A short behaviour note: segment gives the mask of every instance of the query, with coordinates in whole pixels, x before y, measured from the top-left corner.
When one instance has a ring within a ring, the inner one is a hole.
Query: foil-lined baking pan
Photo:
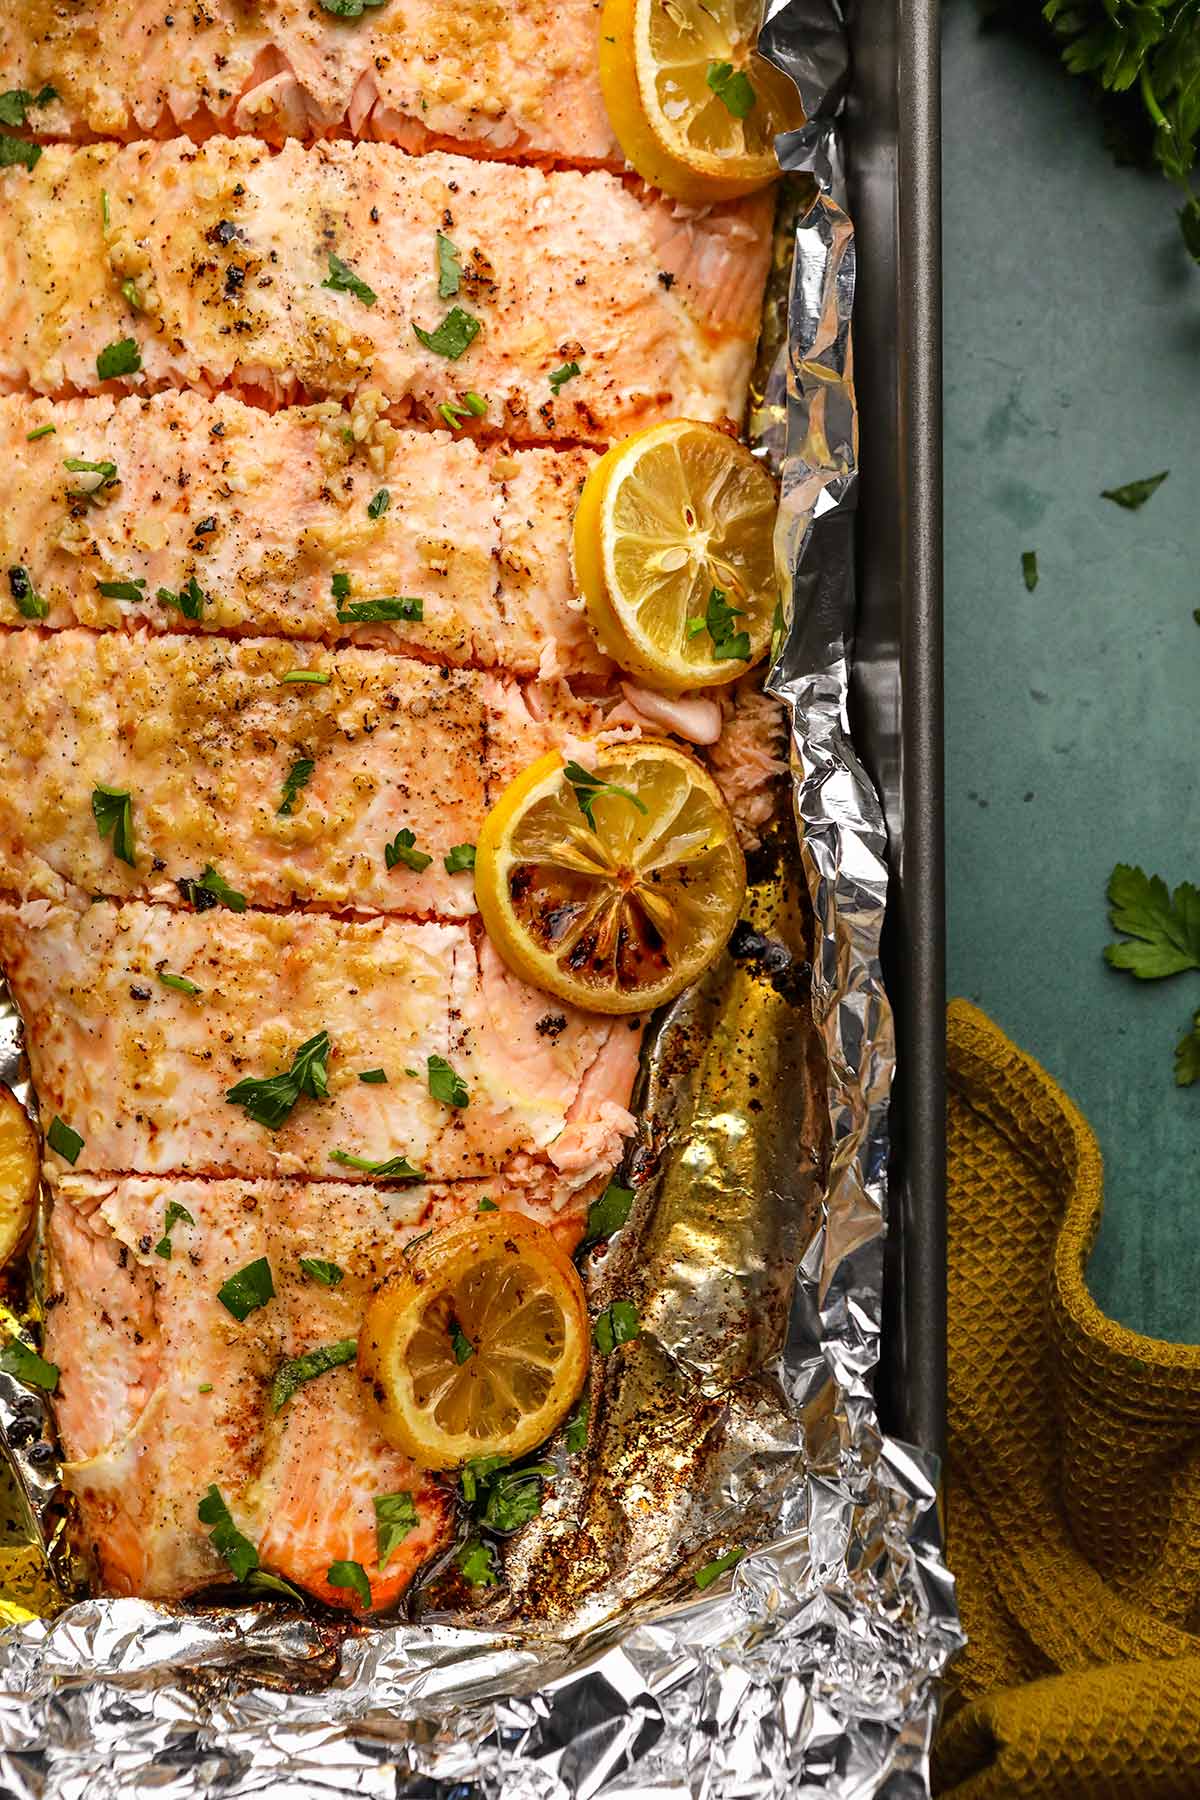
[[[0,1777],[5,1795],[59,1797],[347,1794],[602,1800],[622,1795],[915,1796],[925,1792],[938,1676],[961,1639],[938,1530],[936,1461],[881,1431],[873,1391],[880,1351],[894,1026],[880,960],[889,871],[885,818],[847,727],[854,624],[858,423],[850,329],[857,273],[837,119],[849,79],[845,27],[834,0],[772,0],[760,42],[800,87],[809,124],[779,143],[791,176],[790,279],[775,318],[778,352],[755,397],[750,437],[782,477],[777,553],[787,606],[768,685],[790,718],[795,824],[767,837],[730,953],[657,1022],[646,1047],[638,1138],[627,1162],[636,1208],[590,1276],[598,1305],[610,1283],[636,1295],[643,1332],[594,1377],[592,1440],[584,1468],[551,1449],[558,1472],[541,1515],[511,1545],[507,1597],[466,1622],[425,1601],[405,1623],[347,1628],[277,1605],[173,1608],[92,1597],[54,1606],[72,1583],[48,1417],[36,1396],[0,1371],[0,1410],[13,1476],[2,1569],[10,1627],[0,1637]],[[19,1022],[8,1008],[2,1074],[20,1078]],[[731,1551],[745,1552],[722,1578],[700,1590],[695,1572]]]

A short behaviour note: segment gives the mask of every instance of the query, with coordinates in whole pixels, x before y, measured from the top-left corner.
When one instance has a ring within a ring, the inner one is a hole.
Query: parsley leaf
[[[709,65],[706,78],[709,87],[734,118],[745,119],[756,103],[757,96],[747,74],[742,70],[735,71],[731,63],[713,60]]]
[[[568,761],[564,767],[563,776],[573,789],[581,811],[591,829],[597,830],[592,808],[597,797],[603,794],[621,797],[629,801],[645,816],[648,810],[644,802],[633,792],[623,787],[606,782],[594,772],[586,769],[574,761]]]
[[[279,1367],[272,1382],[271,1397],[273,1411],[278,1413],[300,1386],[320,1375],[353,1361],[357,1353],[357,1339],[350,1338],[313,1348],[297,1357],[287,1359]]]
[[[118,471],[116,463],[106,459],[94,461],[76,457],[63,458],[63,465],[68,472],[96,476],[98,480],[67,489],[67,497],[72,500],[102,502],[107,496],[108,490],[119,482]]]
[[[748,1552],[743,1548],[737,1548],[730,1551],[699,1569],[694,1576],[695,1585],[702,1592],[715,1583],[721,1575],[736,1566]]]
[[[212,1527],[209,1534],[211,1545],[227,1564],[239,1582],[245,1582],[247,1577],[259,1567],[259,1557],[255,1545],[239,1531],[216,1484],[212,1484],[198,1504],[197,1515],[201,1524]]]
[[[49,603],[36,593],[33,584],[25,567],[21,565],[14,565],[7,570],[11,594],[21,616],[31,619],[43,619],[48,616]]]
[[[689,618],[687,625],[688,638],[697,636],[701,632],[707,630],[713,645],[714,659],[748,659],[751,651],[749,634],[745,631],[738,632],[733,629],[733,620],[744,615],[743,610],[729,606],[727,592],[715,586],[711,589],[704,618]]]
[[[1134,481],[1112,489],[1101,491],[1101,497],[1109,499],[1126,510],[1139,510],[1168,477],[1169,471],[1163,471],[1153,476]]]
[[[475,1354],[475,1346],[462,1330],[458,1322],[454,1321],[450,1334],[452,1350],[457,1364],[462,1365]]]
[[[295,1053],[291,1067],[269,1078],[244,1078],[226,1093],[226,1102],[241,1105],[252,1120],[274,1130],[283,1124],[303,1094],[321,1100],[328,1096],[328,1063],[331,1047],[327,1031],[322,1030],[300,1046]]]
[[[1024,584],[1027,590],[1031,592],[1035,590],[1038,584],[1039,576],[1037,552],[1032,550],[1022,552],[1021,562]]]
[[[634,1190],[610,1182],[600,1196],[589,1205],[584,1242],[589,1243],[609,1239],[627,1221],[634,1199]]]
[[[377,520],[389,509],[391,497],[389,489],[382,488],[375,493],[367,507],[368,517]]]
[[[86,1141],[56,1114],[46,1134],[46,1140],[50,1148],[74,1166]]]
[[[163,1235],[154,1247],[155,1254],[166,1260],[170,1260],[172,1256],[171,1234],[175,1225],[181,1222],[194,1226],[195,1221],[189,1210],[178,1201],[170,1201],[166,1208]]]
[[[477,1537],[467,1540],[456,1553],[455,1560],[465,1580],[472,1586],[482,1587],[498,1585],[499,1578],[492,1547]]]
[[[329,253],[329,277],[321,283],[322,288],[338,292],[349,292],[365,306],[374,306],[378,296],[372,288],[358,277],[350,266],[334,254]]]
[[[428,349],[450,360],[459,360],[480,332],[481,324],[478,318],[456,305],[432,332],[425,330],[414,323],[413,329],[420,342]]]
[[[358,1599],[363,1610],[369,1610],[371,1603],[370,1581],[360,1563],[352,1560],[332,1562],[328,1569],[326,1579],[329,1586],[353,1591]]]
[[[168,971],[158,970],[156,974],[160,983],[168,988],[194,998],[201,996],[203,991],[199,986],[182,976]]]
[[[92,810],[101,840],[111,836],[114,855],[131,867],[136,866],[132,820],[132,798],[130,792],[98,784],[92,791]]]
[[[230,1314],[241,1323],[251,1314],[266,1305],[275,1295],[272,1272],[267,1258],[261,1256],[227,1279],[218,1291],[217,1298]]]
[[[557,397],[566,383],[581,373],[581,367],[578,361],[571,360],[549,374],[549,384],[553,393]]]
[[[28,140],[6,134],[0,136],[0,169],[7,167],[22,166],[31,172],[42,156],[42,145]]]
[[[208,865],[198,879],[183,878],[176,884],[185,902],[192,905],[199,911],[203,911],[216,904],[223,904],[235,913],[244,913],[247,909],[247,902],[244,896],[232,888],[212,865]]]
[[[202,591],[194,575],[189,578],[185,587],[177,593],[161,586],[157,591],[157,599],[164,605],[179,612],[186,618],[193,620],[200,620],[209,597]]]
[[[641,1329],[637,1311],[633,1303],[625,1300],[618,1300],[613,1302],[598,1315],[594,1325],[593,1336],[597,1348],[603,1355],[611,1354],[615,1348],[636,1338]]]
[[[18,1337],[12,1336],[0,1348],[0,1371],[28,1384],[42,1389],[47,1392],[55,1392],[59,1377],[59,1366],[47,1361]]]
[[[448,1061],[435,1053],[427,1058],[428,1090],[433,1098],[451,1107],[461,1108],[469,1105],[469,1092],[465,1080],[456,1073]]]
[[[444,867],[449,874],[475,869],[476,847],[472,842],[453,846],[444,858]]]
[[[377,7],[385,3],[385,0],[318,0],[324,11],[335,17],[355,19],[361,16],[365,9]]]
[[[588,1399],[584,1398],[568,1420],[565,1429],[565,1446],[569,1453],[576,1454],[583,1452],[587,1447],[590,1406]]]
[[[1193,1015],[1192,1029],[1178,1042],[1175,1051],[1175,1079],[1178,1086],[1190,1086],[1200,1079],[1200,1010]]]
[[[400,829],[393,841],[385,845],[385,865],[390,872],[400,863],[416,872],[423,872],[433,861],[432,855],[419,851],[415,847],[415,836],[410,829]]]
[[[410,1533],[419,1527],[419,1516],[413,1495],[406,1490],[393,1493],[375,1496],[373,1500],[376,1522],[377,1566],[381,1574],[393,1553]]]
[[[376,1161],[355,1156],[339,1149],[330,1152],[331,1159],[343,1166],[354,1168],[386,1180],[402,1182],[423,1181],[424,1173],[414,1166],[402,1155]]]
[[[387,1073],[382,1067],[359,1072],[358,1077],[359,1081],[368,1084],[387,1084]]]
[[[478,1213],[494,1213],[500,1210],[496,1203],[492,1201],[487,1195],[481,1197],[476,1208]]]
[[[323,1258],[299,1257],[299,1265],[303,1273],[323,1286],[332,1288],[338,1286],[344,1278],[344,1271],[333,1262]]]
[[[137,603],[144,598],[143,590],[146,586],[146,578],[136,578],[128,580],[97,581],[98,590],[103,597]]]
[[[280,803],[276,810],[276,816],[293,816],[296,801],[301,791],[308,785],[315,768],[315,762],[311,759],[302,757],[294,760],[285,778],[282,790]]]
[[[1160,876],[1147,876],[1139,867],[1116,865],[1107,887],[1110,923],[1133,940],[1108,945],[1103,955],[1113,968],[1126,970],[1142,981],[1166,977],[1200,965],[1200,888],[1184,882],[1171,894]]]
[[[121,377],[139,372],[142,367],[141,355],[135,338],[125,338],[106,346],[97,357],[97,375],[101,381]]]
[[[438,277],[438,298],[445,299],[457,295],[460,286],[461,272],[458,248],[439,230],[436,234],[436,257]]]
[[[13,89],[0,93],[0,124],[19,128],[25,124],[27,110],[31,107],[44,107],[60,96],[53,86],[47,84],[35,95],[25,89]]]

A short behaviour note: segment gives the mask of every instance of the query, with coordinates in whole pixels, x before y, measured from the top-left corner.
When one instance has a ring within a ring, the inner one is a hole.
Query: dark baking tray
[[[892,1174],[879,1395],[887,1429],[940,1453],[944,1448],[946,1327],[944,919],[941,572],[941,353],[939,27],[937,0],[850,0],[848,16],[853,62],[845,132],[849,207],[856,228],[857,260],[854,349],[861,436],[858,529],[859,615],[850,708],[853,736],[883,798],[889,831],[892,883],[885,937],[885,972],[896,1015],[899,1066],[892,1108]]]

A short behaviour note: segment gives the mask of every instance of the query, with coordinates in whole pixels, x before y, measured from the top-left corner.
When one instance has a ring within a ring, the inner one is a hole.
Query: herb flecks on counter
[[[1101,491],[1101,497],[1108,499],[1126,510],[1136,511],[1143,507],[1157,489],[1168,477],[1170,471],[1163,471],[1150,477],[1139,479],[1111,489]]]
[[[242,1106],[250,1118],[272,1130],[279,1129],[303,1095],[320,1100],[328,1097],[328,1061],[332,1048],[327,1031],[322,1030],[300,1046],[296,1051],[290,1068],[268,1078],[245,1078],[225,1093],[227,1102]]]
[[[1162,979],[1200,967],[1200,887],[1182,882],[1172,893],[1159,875],[1147,875],[1140,867],[1118,864],[1114,869],[1107,888],[1110,923],[1126,936],[1123,941],[1108,945],[1103,955],[1111,967],[1128,972],[1140,980]],[[1200,1011],[1194,1015],[1191,1029],[1177,1043],[1175,1054],[1175,1078],[1178,1085],[1191,1085],[1200,1079]]]
[[[1036,588],[1039,581],[1038,556],[1036,551],[1028,550],[1022,553],[1021,564],[1024,584],[1028,592],[1033,592]]]

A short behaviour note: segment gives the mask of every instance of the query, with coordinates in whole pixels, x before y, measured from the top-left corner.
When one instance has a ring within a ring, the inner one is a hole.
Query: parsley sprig
[[[92,809],[99,834],[102,839],[111,837],[113,854],[132,868],[136,865],[132,817],[132,797],[129,791],[98,784],[93,790],[91,798]]]
[[[1140,867],[1118,864],[1114,869],[1107,888],[1110,922],[1125,938],[1106,947],[1104,957],[1111,967],[1128,972],[1140,980],[1157,980],[1200,967],[1200,888],[1186,881],[1171,891],[1159,875],[1147,875]],[[1174,1076],[1178,1085],[1188,1086],[1200,1079],[1200,1011],[1194,1013],[1191,1029],[1176,1043]]]
[[[322,1030],[301,1045],[295,1053],[290,1068],[268,1078],[245,1078],[225,1093],[227,1102],[241,1106],[252,1120],[274,1130],[282,1126],[303,1094],[318,1100],[328,1097],[328,1060],[331,1053],[331,1045],[327,1030]]]
[[[714,585],[710,592],[704,617],[690,617],[687,622],[687,634],[690,639],[707,630],[711,640],[715,659],[747,660],[751,654],[750,633],[734,629],[734,620],[745,616],[744,610],[730,606],[726,591]]]

